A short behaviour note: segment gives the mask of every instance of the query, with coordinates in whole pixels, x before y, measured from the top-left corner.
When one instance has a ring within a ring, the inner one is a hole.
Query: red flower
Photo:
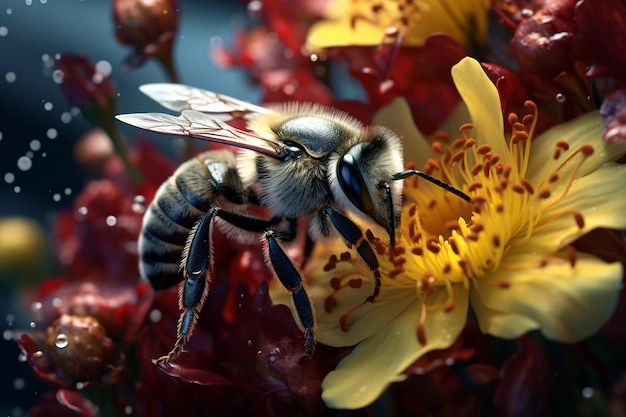
[[[134,52],[126,59],[125,63],[132,68],[143,65],[149,57],[154,57],[162,63],[174,81],[176,77],[172,61],[172,49],[178,27],[179,15],[180,11],[175,0],[114,0],[113,5],[113,15],[116,26],[116,36],[119,43],[134,46]]]
[[[62,74],[61,88],[69,104],[78,107],[88,119],[97,125],[105,125],[111,122],[115,114],[114,102],[115,86],[107,79],[106,74],[99,73],[94,65],[85,55],[67,54],[62,54],[57,63],[57,68]]]

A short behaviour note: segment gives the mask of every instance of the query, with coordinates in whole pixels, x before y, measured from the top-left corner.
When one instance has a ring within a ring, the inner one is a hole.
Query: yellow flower
[[[487,0],[460,1],[452,0],[333,0],[328,8],[325,19],[317,22],[311,27],[307,39],[307,47],[312,52],[316,52],[320,49],[337,46],[366,45],[379,45],[384,42],[393,42],[396,34],[400,34],[403,45],[422,46],[427,37],[433,33],[446,33],[467,48],[484,43],[487,33],[487,19],[491,1]]]
[[[335,346],[357,346],[323,381],[323,400],[331,408],[360,408],[374,401],[389,384],[402,379],[402,372],[425,352],[450,346],[465,326],[470,303],[483,332],[504,338],[515,338],[535,328],[548,338],[560,342],[574,342],[593,334],[608,319],[616,304],[623,271],[620,263],[607,263],[589,254],[575,252],[569,244],[596,227],[626,229],[626,194],[622,189],[626,181],[626,166],[611,162],[626,152],[626,143],[606,144],[601,139],[603,120],[596,112],[555,127],[532,139],[537,109],[528,102],[531,113],[520,120],[514,114],[507,118],[513,132],[506,136],[497,92],[477,61],[466,57],[451,72],[473,122],[460,128],[460,139],[432,144],[432,156],[415,155],[416,164],[471,195],[471,204],[430,184],[411,179],[405,180],[402,222],[393,252],[389,249],[384,232],[368,231],[368,239],[378,252],[382,276],[381,294],[374,304],[362,302],[372,293],[372,274],[343,243],[317,246],[305,271],[309,292],[317,309],[317,336],[320,343]],[[409,113],[402,102],[395,102],[387,113],[400,117]],[[290,304],[284,291],[274,291],[273,301]],[[416,140],[423,140],[415,129]]]

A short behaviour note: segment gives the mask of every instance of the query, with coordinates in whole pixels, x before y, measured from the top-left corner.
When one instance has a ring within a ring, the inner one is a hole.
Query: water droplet
[[[13,9],[9,8],[6,10],[7,15],[11,15],[12,14],[12,10]]]
[[[81,215],[83,215],[83,216],[87,214],[88,212],[88,211],[87,207],[83,207],[85,206],[78,208],[77,212]]]
[[[15,186],[14,189],[14,193],[20,193],[21,191],[21,187],[19,186]]]
[[[49,128],[48,130],[47,128],[46,135],[47,137],[52,140],[57,138],[58,134],[57,130],[54,128]]]
[[[32,5],[32,0],[25,0],[25,4],[29,6]]]
[[[566,101],[566,97],[565,95],[561,93],[557,93],[555,97],[556,101],[559,103],[564,103]]]
[[[133,204],[132,204],[131,208],[134,213],[140,214],[144,213],[146,208],[145,203],[145,197],[141,195],[136,195],[133,200]]]
[[[68,346],[69,342],[67,335],[61,333],[56,336],[55,341],[54,343],[57,348],[62,349]]]
[[[105,222],[108,226],[115,226],[117,222],[117,218],[114,216],[110,215],[106,217]]]
[[[18,362],[26,362],[27,358],[27,355],[23,353],[20,353],[18,356]]]
[[[64,194],[67,195],[71,195],[72,191],[71,188],[67,187],[64,190]]]
[[[157,309],[153,309],[149,314],[149,320],[154,323],[156,323],[160,321],[162,317],[162,313],[161,311]]]
[[[6,341],[11,341],[13,338],[14,332],[11,330],[8,329],[3,331],[3,339]]]
[[[15,320],[15,316],[14,315],[9,313],[10,314],[7,314],[5,318],[7,322],[7,323],[10,327],[12,325],[14,320]]]
[[[76,389],[78,390],[82,390],[85,386],[86,385],[82,382],[77,382],[75,385]]]
[[[52,303],[53,307],[57,308],[61,307],[62,303],[62,299],[58,297],[54,297],[52,300]]]
[[[63,71],[57,69],[52,72],[52,79],[54,83],[60,84],[62,83],[64,79],[64,75]]]
[[[13,382],[13,386],[15,390],[22,390],[25,386],[25,380],[22,378],[16,378]]]
[[[46,4],[47,2],[47,0],[40,0],[41,5],[42,4]]]
[[[133,413],[133,409],[132,406],[128,405],[124,407],[124,413],[128,415],[132,414]]]
[[[72,118],[71,114],[68,112],[63,112],[60,117],[61,122],[66,124],[71,122]]]
[[[47,111],[49,111],[53,109],[53,104],[50,102],[44,102],[44,109]]]
[[[4,181],[9,184],[13,183],[15,180],[15,176],[13,173],[9,172],[6,172],[4,176]]]
[[[39,140],[33,139],[35,140],[31,140],[30,145],[30,149],[33,151],[37,151],[41,149],[41,143]]]
[[[521,15],[524,17],[528,18],[533,16],[534,15],[534,11],[531,9],[526,8],[521,10]]]
[[[594,389],[591,387],[583,387],[581,395],[582,393],[583,398],[588,399],[593,397],[594,393]]]
[[[52,196],[53,201],[58,202],[61,200],[61,195],[58,193],[54,193]]]
[[[101,75],[103,77],[107,77],[111,74],[112,70],[112,66],[108,61],[103,60],[99,61],[95,64],[95,71]]]
[[[71,107],[70,110],[70,114],[74,117],[78,116],[81,113],[79,108],[77,107]]]
[[[29,327],[32,328],[36,328],[36,323],[33,321],[32,320],[29,324]]]
[[[41,351],[37,351],[33,353],[32,357],[35,358],[43,358],[45,356],[43,352]]]
[[[253,342],[250,338],[247,342],[248,345],[251,346]]]
[[[10,71],[5,74],[5,80],[10,83],[12,83],[16,81],[16,76],[15,72]]]
[[[0,26],[0,37],[2,37],[7,36],[8,32],[8,28],[5,26]]]
[[[314,62],[318,61],[319,57],[317,54],[310,54],[310,56],[309,57],[312,62]]]
[[[41,310],[43,306],[41,302],[37,301],[35,302],[33,302],[31,306],[31,310],[34,312],[37,312]]]
[[[258,357],[262,357],[263,353],[260,349],[258,352],[257,350],[257,355]]]
[[[27,171],[31,169],[32,167],[32,161],[29,157],[25,156],[21,156],[17,161],[17,167],[22,171]]]

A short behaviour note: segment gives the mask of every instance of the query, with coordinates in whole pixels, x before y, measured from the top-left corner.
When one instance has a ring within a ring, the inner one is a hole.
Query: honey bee
[[[344,112],[314,104],[288,103],[271,109],[258,106],[223,95],[180,84],[148,84],[140,87],[141,91],[170,110],[180,112],[179,116],[157,113],[118,114],[119,120],[146,130],[170,135],[187,136],[238,147],[237,155],[225,150],[207,151],[182,164],[160,188],[145,213],[139,243],[141,273],[157,291],[180,283],[180,317],[175,345],[159,362],[168,364],[181,351],[191,335],[208,292],[213,265],[212,235],[216,225],[234,240],[262,240],[267,265],[291,295],[304,332],[304,360],[311,358],[315,350],[314,317],[312,306],[299,273],[283,248],[297,235],[297,220],[304,217],[308,220],[308,234],[314,242],[337,236],[354,249],[371,271],[374,283],[372,293],[365,301],[373,302],[380,292],[381,278],[377,256],[354,218],[386,233],[392,248],[400,221],[403,179],[415,174],[470,202],[469,197],[461,191],[420,171],[404,169],[401,138],[387,128],[379,126],[366,127]],[[246,209],[250,204],[266,208],[269,215],[266,219],[250,215]],[[225,121],[238,118],[246,120],[246,129],[240,129]]]

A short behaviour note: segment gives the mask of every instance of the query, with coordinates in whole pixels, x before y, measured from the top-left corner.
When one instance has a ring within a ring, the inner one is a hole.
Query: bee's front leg
[[[355,246],[358,254],[372,272],[374,279],[374,289],[373,294],[366,298],[365,302],[374,302],[379,294],[381,286],[381,275],[379,269],[379,262],[371,246],[365,238],[361,230],[354,222],[344,215],[327,206],[322,212],[331,220],[335,228],[348,244]]]

